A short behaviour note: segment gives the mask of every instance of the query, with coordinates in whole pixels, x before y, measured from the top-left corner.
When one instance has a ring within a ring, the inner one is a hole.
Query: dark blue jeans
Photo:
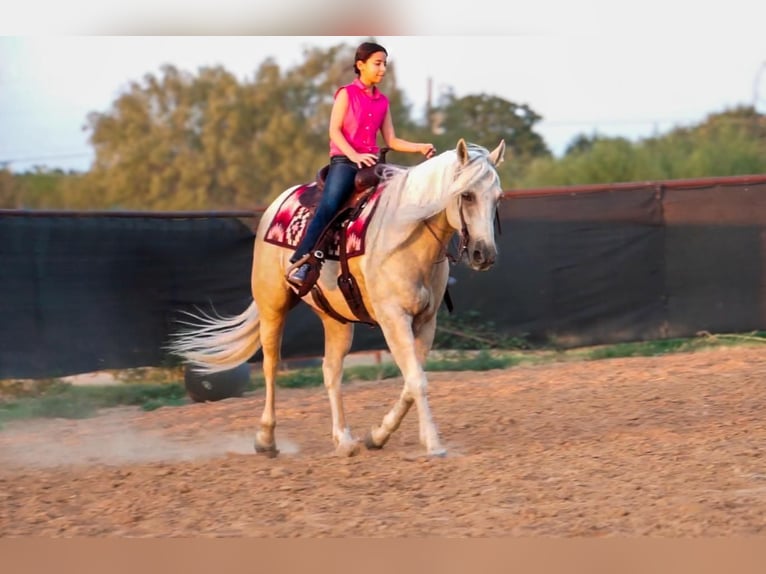
[[[330,161],[329,169],[325,179],[324,187],[319,204],[302,240],[289,260],[294,263],[310,251],[324,229],[336,214],[342,205],[350,196],[354,188],[354,179],[359,169],[357,165],[344,156],[333,156]]]

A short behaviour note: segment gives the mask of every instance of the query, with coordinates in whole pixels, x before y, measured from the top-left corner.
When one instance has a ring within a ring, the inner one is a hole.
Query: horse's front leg
[[[436,330],[436,314],[434,313],[431,317],[424,322],[415,326],[415,352],[422,369],[425,377],[425,368],[428,355],[432,347]],[[427,434],[431,431],[428,426],[423,424],[422,417],[419,426],[419,436],[421,444],[427,447],[429,439]],[[432,422],[431,426],[435,428]]]
[[[419,438],[429,455],[442,456],[447,452],[442,446],[432,416],[427,396],[427,379],[423,364],[432,344],[436,325],[434,317],[416,327],[417,335],[414,331],[411,317],[402,312],[389,312],[380,316],[379,321],[391,353],[402,373],[404,380],[403,390],[398,400],[392,408],[384,417],[380,425],[372,428],[365,441],[367,448],[381,448],[397,428],[413,403],[417,406],[419,421]]]
[[[344,360],[350,350],[353,336],[353,324],[343,324],[328,316],[322,315],[325,338],[325,350],[322,367],[324,384],[327,391],[331,409],[332,421],[332,435],[337,454],[341,456],[352,456],[357,455],[361,447],[360,442],[352,437],[350,430],[346,422],[341,392]]]

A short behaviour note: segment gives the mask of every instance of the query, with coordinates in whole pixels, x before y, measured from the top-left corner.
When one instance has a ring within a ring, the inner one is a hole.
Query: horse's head
[[[469,266],[476,270],[487,270],[494,264],[497,254],[495,238],[495,221],[498,202],[503,194],[496,168],[503,160],[506,144],[503,139],[492,152],[478,146],[469,145],[461,138],[456,146],[457,164],[450,201],[446,209],[448,223],[460,234],[459,258],[465,257]]]

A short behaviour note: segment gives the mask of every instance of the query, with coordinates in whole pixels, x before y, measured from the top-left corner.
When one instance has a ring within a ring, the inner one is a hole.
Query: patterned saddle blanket
[[[321,191],[316,182],[300,185],[283,200],[265,235],[264,241],[280,246],[295,249],[305,234],[309,222],[315,211],[321,196]],[[383,186],[379,184],[368,199],[358,216],[345,227],[345,234],[337,224],[330,234],[329,246],[325,252],[325,258],[335,260],[339,259],[341,241],[345,241],[345,248],[348,258],[364,254],[366,231],[376,208]]]

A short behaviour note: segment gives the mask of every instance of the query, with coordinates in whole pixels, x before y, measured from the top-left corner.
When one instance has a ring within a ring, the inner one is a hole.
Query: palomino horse
[[[504,140],[492,151],[460,139],[455,149],[449,150],[411,167],[389,166],[383,170],[377,207],[367,229],[365,252],[348,260],[349,270],[357,283],[369,315],[381,329],[389,349],[404,379],[403,389],[396,403],[364,439],[367,448],[383,448],[414,402],[419,418],[419,438],[428,455],[445,455],[427,398],[427,380],[424,365],[435,336],[437,311],[445,295],[450,267],[446,255],[448,244],[457,232],[461,238],[460,256],[473,270],[488,270],[496,260],[495,217],[502,191],[496,167],[504,158]],[[287,314],[299,300],[296,289],[285,280],[291,250],[265,241],[265,236],[279,207],[296,186],[286,190],[264,211],[256,230],[251,278],[253,302],[240,314],[226,318],[198,314],[193,327],[174,336],[168,349],[192,364],[197,371],[210,373],[231,369],[247,361],[262,347],[265,385],[265,404],[255,442],[255,451],[272,456],[278,454],[275,438],[275,382],[280,362],[280,348]],[[341,394],[342,364],[351,347],[355,317],[338,286],[339,262],[326,259],[317,283],[331,307],[350,321],[338,321],[306,294],[303,299],[321,318],[326,338],[322,370],[332,414],[332,434],[337,454],[351,456],[359,452],[361,442],[353,437],[346,422]]]

